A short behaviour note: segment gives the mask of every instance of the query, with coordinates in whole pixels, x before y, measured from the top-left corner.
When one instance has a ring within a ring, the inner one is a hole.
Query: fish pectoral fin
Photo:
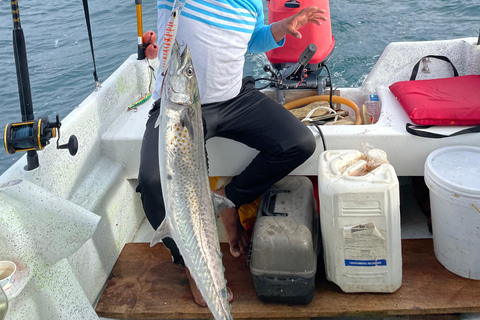
[[[227,198],[212,192],[213,202],[215,214],[218,219],[218,217],[220,212],[225,209],[233,207],[235,207],[234,203]]]
[[[192,140],[194,139],[194,133],[192,119],[191,110],[190,108],[182,111],[180,118],[181,124],[182,127],[186,128],[189,135]]]
[[[160,114],[157,119],[155,124],[154,127],[155,128],[159,127],[162,121],[162,115]]]
[[[154,126],[154,128],[156,128],[160,126],[162,121],[162,117],[164,112],[164,106],[160,101],[160,109],[159,114],[157,118],[156,122]],[[163,86],[162,84],[162,88],[163,90]]]
[[[156,244],[162,241],[162,239],[169,237],[171,237],[170,229],[166,219],[165,219],[157,229],[155,232],[150,244],[150,247],[152,247]]]

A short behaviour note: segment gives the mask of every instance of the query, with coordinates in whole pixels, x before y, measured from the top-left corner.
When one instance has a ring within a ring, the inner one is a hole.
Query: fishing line
[[[152,65],[151,64],[150,59],[148,59],[149,68],[151,71],[151,76],[149,86],[149,92],[152,92],[152,87],[153,83],[156,79],[156,72]]]
[[[147,59],[149,65],[150,73],[151,76],[148,88],[148,94],[137,101],[131,105],[126,109],[131,110],[136,110],[138,106],[144,103],[150,99],[152,95],[152,88],[153,84],[156,79],[155,70],[151,64],[150,59]]]

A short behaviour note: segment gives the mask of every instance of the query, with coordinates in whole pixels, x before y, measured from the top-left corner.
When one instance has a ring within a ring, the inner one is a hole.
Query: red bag
[[[421,60],[414,67],[410,81],[401,81],[393,84],[389,87],[391,91],[396,97],[412,121],[416,124],[422,125],[467,126],[476,125],[480,124],[480,75],[476,75],[458,76],[458,72],[448,58],[441,56],[426,56],[444,60],[450,63],[454,71],[454,77],[450,78],[423,80],[415,80]]]

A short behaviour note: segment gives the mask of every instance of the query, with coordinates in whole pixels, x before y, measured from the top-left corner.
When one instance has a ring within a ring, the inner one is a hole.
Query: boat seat
[[[379,96],[382,103],[382,111],[379,121],[372,125],[348,125],[322,126],[322,130],[328,149],[349,150],[358,150],[363,152],[363,144],[367,143],[386,152],[389,162],[393,165],[398,176],[423,176],[424,164],[427,157],[431,152],[441,147],[449,145],[462,145],[466,144],[480,146],[480,140],[465,139],[465,136],[458,136],[445,139],[428,139],[412,135],[406,132],[405,125],[410,120],[393,94],[388,88],[384,87],[379,89]],[[137,179],[140,156],[140,151],[145,125],[152,102],[151,99],[138,107],[137,111],[126,111],[110,128],[104,135],[102,139],[105,155],[123,165],[129,179]],[[241,172],[250,162],[254,158],[258,151],[248,147],[241,143],[228,139],[215,137],[208,140],[206,145],[209,161],[209,176],[234,176]],[[290,174],[299,175],[316,176],[318,172],[318,160],[320,155],[324,150],[318,131],[311,125],[310,129],[317,138],[317,147],[315,153],[304,163]],[[464,127],[441,126],[430,129],[438,133],[449,134]],[[359,90],[351,88],[342,90],[346,97],[355,101]]]
[[[134,110],[125,111],[121,116],[109,129],[102,137],[102,148],[104,155],[110,158],[111,160],[122,164],[126,173],[127,179],[137,179],[140,160],[140,151],[146,122],[148,118],[148,113],[153,103],[152,98]],[[207,150],[209,161],[209,174],[212,176],[232,176],[241,172],[255,156],[259,152],[241,143],[225,138],[215,137],[207,141]]]

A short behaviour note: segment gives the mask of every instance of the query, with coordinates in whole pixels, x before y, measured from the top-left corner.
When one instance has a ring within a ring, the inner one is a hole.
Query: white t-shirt
[[[245,52],[264,52],[283,45],[284,39],[276,43],[271,32],[271,27],[264,24],[263,4],[261,0],[187,0],[179,18],[176,39],[180,46],[189,45],[199,88],[201,104],[225,101],[234,97],[238,94],[241,88],[245,58]],[[173,0],[157,0],[158,14],[158,34],[159,58],[162,51],[163,38],[166,26],[172,10]],[[152,95],[155,100],[159,98],[163,78],[159,69]]]

